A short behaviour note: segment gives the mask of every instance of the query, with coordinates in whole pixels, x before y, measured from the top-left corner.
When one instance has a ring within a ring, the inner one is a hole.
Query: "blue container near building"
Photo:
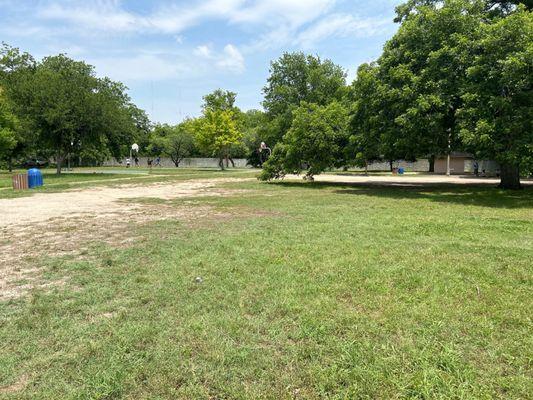
[[[28,187],[31,188],[43,186],[43,178],[42,173],[39,169],[35,168],[31,168],[33,169],[28,170]]]
[[[401,167],[398,169],[398,173],[401,175],[403,175],[405,171],[403,167]]]

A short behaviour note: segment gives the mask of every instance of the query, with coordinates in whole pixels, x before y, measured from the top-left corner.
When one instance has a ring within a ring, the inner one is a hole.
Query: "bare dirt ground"
[[[118,247],[126,247],[140,239],[135,228],[153,221],[169,219],[178,220],[188,223],[201,220],[214,220],[227,216],[209,206],[195,204],[194,197],[239,195],[242,191],[219,188],[219,184],[246,180],[244,179],[209,179],[146,185],[124,185],[117,187],[106,187],[64,191],[59,193],[42,193],[29,197],[6,199],[0,199],[0,301],[20,297],[35,288],[45,289],[66,284],[68,276],[53,282],[42,280],[43,260],[50,256],[73,256],[81,259],[90,257],[90,245],[96,241]],[[164,200],[187,198],[182,205],[164,203]],[[142,202],[153,198],[158,199],[155,203],[150,201]]]
[[[78,190],[74,189],[58,193],[41,193],[28,197],[8,199],[0,199],[0,228],[8,226],[21,225],[45,221],[51,218],[89,214],[111,213],[123,210],[125,206],[118,200],[137,198],[147,198],[170,199],[182,197],[192,197],[225,195],[227,191],[214,188],[219,183],[242,181],[244,179],[223,179],[193,180],[184,182],[146,185],[124,185],[116,187],[103,187]]]
[[[323,182],[340,183],[355,184],[398,187],[405,186],[429,186],[452,185],[480,185],[497,186],[500,182],[499,178],[494,178],[476,177],[469,175],[454,175],[450,176],[440,175],[417,175],[413,174],[399,175],[363,175],[341,174],[325,174],[314,177],[316,182]],[[533,185],[533,180],[522,180],[523,186]],[[302,179],[302,177],[291,176],[286,177],[290,179]]]

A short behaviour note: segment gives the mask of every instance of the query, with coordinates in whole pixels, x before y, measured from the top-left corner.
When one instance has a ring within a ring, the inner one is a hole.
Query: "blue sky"
[[[97,73],[125,83],[134,102],[147,111],[153,121],[175,123],[188,116],[199,115],[203,95],[217,88],[238,92],[237,103],[244,110],[261,107],[262,89],[266,82],[270,61],[277,58],[285,51],[302,51],[329,58],[346,69],[351,81],[359,64],[377,59],[385,42],[398,28],[392,21],[398,0],[376,0],[372,1],[352,0],[165,0],[151,1],[129,0],[0,0],[0,40],[29,52],[38,58],[51,54],[64,53],[75,59],[84,60],[95,66]]]

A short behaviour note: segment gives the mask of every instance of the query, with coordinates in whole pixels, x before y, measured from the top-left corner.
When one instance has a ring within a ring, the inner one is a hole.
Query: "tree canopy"
[[[297,143],[305,148],[305,139],[318,122],[307,116],[308,125],[303,124],[301,110],[295,112],[304,102],[316,105],[307,107],[307,114],[322,115],[323,108],[336,102],[346,105],[350,114],[343,157],[322,158],[317,169],[309,168],[308,175],[340,165],[365,165],[368,161],[427,158],[431,161],[452,151],[468,151],[478,156],[498,161],[501,168],[501,186],[505,188],[519,188],[520,170],[531,170],[533,140],[531,83],[533,34],[531,3],[526,1],[444,0],[410,0],[397,8],[398,31],[385,45],[382,55],[374,62],[359,66],[357,77],[347,92],[344,88],[342,70],[333,64],[299,54],[287,54],[272,64],[271,75],[266,88],[264,105],[270,125],[270,136],[278,142],[261,178],[268,179],[299,170],[302,164],[308,165],[309,153],[294,151]],[[319,149],[322,143],[314,143],[315,149]],[[296,131],[301,141],[295,140]],[[298,164],[295,157],[301,157]]]
[[[533,150],[533,14],[521,7],[514,13],[491,24],[480,25],[480,39],[471,45],[472,59],[466,71],[468,78],[463,91],[462,97],[464,104],[460,114],[461,124],[461,138],[467,148],[478,156],[493,159],[500,163],[502,176],[505,185],[512,188],[519,187],[520,169],[532,171]]]
[[[136,139],[148,134],[149,122],[145,113],[134,105],[127,94],[127,88],[122,84],[106,78],[98,78],[93,67],[81,61],[75,61],[62,54],[55,56],[46,57],[38,63],[29,54],[21,53],[18,49],[3,45],[0,55],[0,85],[5,88],[6,95],[13,105],[13,110],[21,122],[21,127],[17,132],[20,137],[19,142],[26,143],[27,148],[20,151],[38,153],[47,158],[52,156],[56,159],[57,173],[61,172],[61,165],[66,156],[74,153],[81,157],[103,160],[111,156],[119,157],[127,152],[130,146]],[[11,153],[8,157],[18,156]]]
[[[171,126],[166,124],[160,125],[156,125],[153,130],[150,137],[150,143],[147,150],[154,155],[163,155],[167,156],[172,160],[176,167],[179,167],[179,165],[184,158],[190,156],[193,151],[194,145],[194,136],[191,130],[191,123],[186,121],[174,126]]]
[[[344,98],[347,90],[346,85],[346,72],[339,66],[328,60],[323,60],[319,57],[298,53],[286,53],[277,60],[271,63],[270,75],[263,90],[264,96],[263,106],[266,112],[268,126],[263,133],[265,141],[272,147],[277,143],[290,128],[293,118],[293,111],[300,106],[301,102],[313,103],[324,106],[335,100],[340,101]]]

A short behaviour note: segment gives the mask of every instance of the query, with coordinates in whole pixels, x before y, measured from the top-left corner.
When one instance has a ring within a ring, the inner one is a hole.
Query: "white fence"
[[[219,158],[185,158],[180,162],[179,167],[194,168],[219,168]],[[107,160],[103,164],[103,166],[113,167],[124,166],[126,165],[126,158],[118,161],[114,159]],[[247,164],[247,159],[233,159],[236,168],[251,168]],[[160,163],[161,167],[165,167],[170,168],[175,166],[174,162],[169,158],[161,158]],[[139,157],[139,166],[144,167],[148,166],[148,157]],[[134,165],[134,160],[132,159],[130,164]],[[155,166],[155,158],[152,158],[153,162]],[[233,167],[230,161],[229,167]]]
[[[393,162],[393,168],[403,168],[407,171],[418,172],[429,172],[429,161],[425,159],[421,159],[414,162],[404,161],[402,160]],[[373,162],[368,165],[368,171],[390,171],[390,166],[389,162]],[[353,169],[362,171],[366,168],[350,168]]]

